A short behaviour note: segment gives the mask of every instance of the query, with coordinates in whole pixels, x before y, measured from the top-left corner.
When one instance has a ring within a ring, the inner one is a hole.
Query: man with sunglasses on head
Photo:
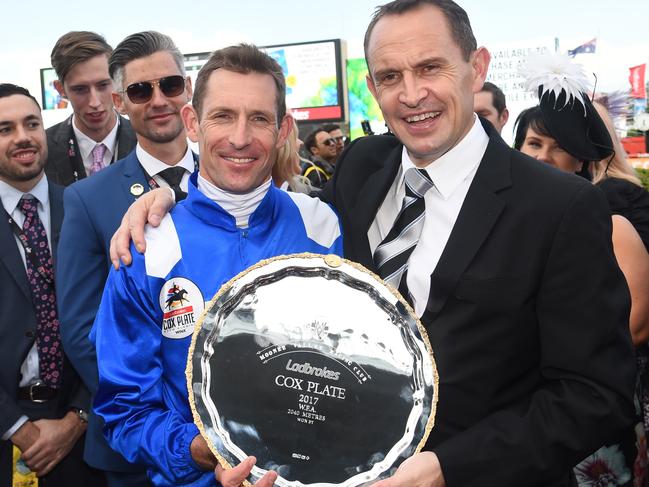
[[[96,350],[88,338],[100,302],[110,263],[108,253],[110,239],[128,206],[143,193],[157,187],[169,187],[174,191],[177,201],[185,197],[189,176],[197,167],[196,159],[189,147],[180,112],[192,96],[190,80],[185,75],[182,54],[168,36],[155,32],[140,32],[127,37],[116,48],[109,58],[109,69],[114,87],[113,100],[119,112],[128,116],[137,136],[137,146],[127,157],[117,162],[97,175],[74,184],[67,189],[64,197],[65,215],[61,235],[57,279],[62,332],[65,349],[93,395],[98,385]],[[106,471],[109,485],[122,486],[148,485],[143,467],[130,464],[108,446],[101,430],[104,423],[94,413],[90,416],[86,459],[91,465]]]
[[[59,94],[68,100],[73,110],[73,115],[64,121],[51,127],[46,131],[49,154],[45,170],[50,181],[66,186],[98,172],[113,162],[126,156],[135,147],[136,141],[135,135],[129,121],[115,112],[112,97],[112,84],[108,71],[108,61],[112,48],[101,35],[86,31],[73,31],[65,34],[58,39],[51,53],[51,62],[59,78],[53,83]]]

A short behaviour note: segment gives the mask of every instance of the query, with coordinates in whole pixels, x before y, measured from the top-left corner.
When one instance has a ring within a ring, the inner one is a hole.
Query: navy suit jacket
[[[7,217],[2,217],[0,221],[0,278],[2,289],[0,296],[0,382],[0,435],[12,427],[24,413],[16,398],[20,377],[20,368],[35,340],[37,323],[25,267]],[[70,363],[65,359],[63,367],[63,377],[61,389],[56,399],[47,403],[47,411],[43,413],[45,418],[58,419],[64,416],[70,408],[89,409],[89,395]],[[49,183],[52,255],[55,268],[57,263],[57,244],[63,216],[63,188],[54,184]],[[0,442],[1,473],[5,467],[4,461],[11,450],[11,442]]]
[[[127,157],[111,165],[92,177],[81,180],[66,188],[64,195],[65,214],[61,231],[59,250],[59,263],[56,274],[59,312],[64,349],[93,396],[98,386],[97,360],[94,347],[88,338],[101,298],[110,267],[109,252],[110,240],[128,207],[136,198],[130,190],[135,183],[141,185],[146,192],[149,188],[145,175],[134,150]],[[109,447],[102,434],[103,424],[98,416],[91,414],[89,419],[84,458],[90,465],[103,470],[121,472],[132,472],[145,470],[129,463]]]

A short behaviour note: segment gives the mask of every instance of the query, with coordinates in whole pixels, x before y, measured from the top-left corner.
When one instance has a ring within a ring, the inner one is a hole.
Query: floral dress
[[[578,485],[582,487],[609,487],[618,486],[649,487],[649,476],[647,470],[647,446],[646,439],[649,428],[649,344],[644,344],[636,348],[637,379],[636,384],[636,401],[637,421],[633,430],[628,432],[620,443],[604,446],[577,465],[574,470]],[[608,178],[597,184],[606,196],[612,213],[622,215],[631,222],[649,251],[649,193],[642,188],[628,181],[616,178]]]

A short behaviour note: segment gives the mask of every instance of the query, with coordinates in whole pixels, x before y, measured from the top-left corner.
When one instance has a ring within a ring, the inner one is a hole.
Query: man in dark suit
[[[191,85],[184,72],[182,56],[170,38],[155,32],[144,32],[127,37],[113,52],[110,59],[110,74],[120,91],[115,94],[115,103],[121,113],[128,115],[137,133],[138,145],[129,155],[92,177],[71,185],[65,191],[65,216],[62,229],[57,279],[63,342],[67,353],[93,395],[97,389],[97,360],[94,347],[88,338],[101,298],[110,265],[108,254],[110,239],[128,206],[140,195],[154,187],[173,187],[180,199],[186,190],[189,176],[195,169],[195,158],[188,145],[179,110],[191,99]],[[102,422],[98,416],[90,414],[85,458],[88,463],[106,472],[109,486],[145,485],[144,468],[130,464],[110,448],[101,432]],[[148,99],[128,90],[128,85],[150,88]],[[170,92],[170,85],[162,80],[179,78],[179,84]]]
[[[58,92],[70,102],[74,113],[66,120],[51,127],[46,131],[49,151],[46,173],[50,181],[66,186],[99,171],[113,162],[126,156],[134,148],[136,141],[130,122],[115,113],[112,98],[112,83],[108,73],[108,58],[112,51],[111,47],[102,36],[92,32],[82,31],[72,31],[59,38],[51,53],[51,61],[59,79],[53,83]]]
[[[628,328],[629,294],[612,252],[610,216],[603,196],[585,180],[560,173],[508,148],[490,124],[481,122],[473,113],[473,95],[482,88],[489,62],[489,52],[476,46],[466,12],[450,0],[397,0],[378,9],[364,37],[369,85],[394,136],[367,137],[354,142],[342,156],[327,194],[341,215],[345,239],[345,256],[372,268],[406,295],[429,332],[440,376],[439,401],[435,426],[423,452],[409,459],[392,479],[375,484],[379,487],[412,486],[499,486],[572,485],[571,467],[625,429],[633,419],[632,396],[635,372]],[[409,201],[409,171],[418,171],[420,188],[424,178],[433,181],[421,198],[424,218],[420,237],[405,243],[407,235],[400,235],[401,247],[391,239],[392,230],[400,224],[402,200]]]
[[[4,216],[0,220],[0,278],[2,285],[0,304],[0,404],[0,487],[12,486],[12,472],[16,467],[13,461],[13,447],[18,448],[26,465],[50,486],[87,486],[97,481],[95,474],[82,460],[83,442],[90,397],[61,348],[53,280],[58,236],[63,216],[62,187],[47,182],[43,169],[47,155],[46,139],[38,103],[24,88],[9,84],[0,84],[0,193]]]
[[[487,50],[477,47],[466,12],[450,0],[397,0],[379,8],[368,29],[365,42],[369,85],[394,136],[371,136],[352,143],[337,162],[334,177],[322,195],[333,202],[342,220],[345,256],[377,272],[409,299],[428,331],[440,377],[436,423],[423,450],[404,463],[392,478],[376,483],[375,487],[504,486],[573,486],[572,466],[623,431],[633,420],[634,359],[628,326],[630,295],[612,252],[610,214],[602,194],[585,180],[560,173],[508,148],[490,124],[481,122],[473,112],[473,94],[481,89],[490,60]],[[140,223],[149,210],[149,222],[157,224],[170,196],[161,192],[139,203],[117,237],[113,256],[128,260],[126,240],[128,223],[138,225],[133,236],[137,249],[144,249]]]

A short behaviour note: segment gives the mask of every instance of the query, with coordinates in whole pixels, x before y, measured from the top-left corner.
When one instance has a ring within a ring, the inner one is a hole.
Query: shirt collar
[[[222,190],[198,174],[197,187],[203,194],[216,203],[235,218],[237,227],[242,228],[248,227],[250,217],[261,203],[270,188],[272,179],[270,178],[263,184],[248,193],[242,194],[233,193]]]
[[[7,213],[12,214],[21,199],[25,193],[15,188],[4,181],[0,180],[0,198]],[[42,206],[46,206],[46,204],[49,200],[49,188],[47,178],[44,173],[39,182],[28,193],[35,197]]]
[[[207,181],[201,177],[203,181],[199,182],[199,172],[195,172],[189,177],[187,198],[177,204],[171,211],[177,211],[181,208],[185,208],[202,221],[209,225],[219,227],[231,231],[235,231],[239,228],[243,228],[237,224],[237,217],[232,214],[221,206],[222,201],[216,202],[212,197],[212,190],[205,191]],[[256,207],[248,217],[248,226],[258,228],[256,229],[271,227],[274,223],[276,194],[282,192],[272,184],[270,179],[260,187],[253,191],[254,195],[250,194],[246,196],[256,199],[258,190],[263,197]]]
[[[96,145],[101,143],[104,144],[111,156],[115,156],[114,151],[116,143],[117,134],[119,123],[119,116],[116,115],[116,122],[110,132],[103,140],[98,142],[92,139],[76,127],[76,116],[73,115],[72,127],[77,141],[81,157],[83,161],[87,160],[90,154]]]
[[[152,177],[171,166],[152,156],[143,149],[139,143],[136,145],[136,155],[141,165],[147,174]],[[175,167],[182,167],[187,170],[190,174],[194,172],[194,158],[192,152],[188,145],[185,153],[180,161],[172,166]]]
[[[448,199],[458,187],[475,169],[483,158],[489,139],[477,116],[475,116],[473,126],[464,138],[448,152],[424,168],[427,172],[443,199]],[[399,184],[404,184],[404,177],[406,170],[412,167],[416,167],[408,155],[405,145],[402,154],[402,169]]]

